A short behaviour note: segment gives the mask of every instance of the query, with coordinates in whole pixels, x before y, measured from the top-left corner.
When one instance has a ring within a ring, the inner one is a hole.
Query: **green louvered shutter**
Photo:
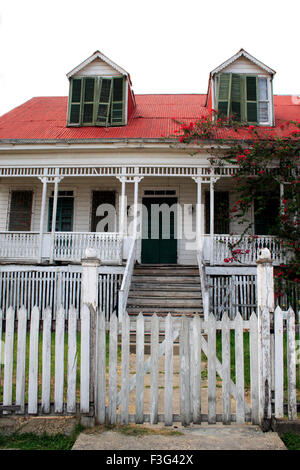
[[[257,123],[257,77],[255,76],[247,76],[246,79],[246,102],[247,118],[247,122],[250,123]]]
[[[69,124],[80,124],[81,105],[82,83],[82,79],[72,79],[71,89],[70,104]]]
[[[230,92],[231,74],[227,73],[222,73],[219,75],[218,82],[219,82],[218,89],[218,111],[219,115],[222,115],[227,117],[229,116],[230,102]]]
[[[83,107],[83,115],[82,122],[88,124],[93,123],[94,119],[94,110],[95,88],[95,78],[85,78],[84,81],[84,86]]]
[[[102,125],[106,126],[108,122],[111,101],[112,89],[112,79],[108,78],[102,78],[100,82],[99,95],[98,108],[96,118],[96,122],[98,125]]]
[[[112,102],[111,119],[111,123],[114,124],[122,124],[124,120],[124,81],[123,77],[119,78],[114,78],[113,81],[113,93]]]
[[[242,111],[242,78],[240,75],[236,74],[232,74],[231,87],[231,110],[230,114],[232,114],[235,121],[241,121]]]

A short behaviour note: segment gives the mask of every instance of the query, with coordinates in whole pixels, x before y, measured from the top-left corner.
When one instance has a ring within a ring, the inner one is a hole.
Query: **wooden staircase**
[[[131,286],[127,303],[127,311],[129,315],[138,315],[141,311],[144,315],[151,315],[156,312],[160,316],[166,316],[169,312],[173,315],[192,315],[196,313],[203,314],[203,309],[200,280],[198,268],[193,266],[173,265],[137,265],[134,269]]]

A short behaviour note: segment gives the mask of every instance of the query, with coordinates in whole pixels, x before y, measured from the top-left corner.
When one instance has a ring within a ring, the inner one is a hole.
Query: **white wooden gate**
[[[258,387],[258,323],[256,314],[252,315],[250,321],[244,321],[239,313],[233,322],[226,313],[220,323],[212,314],[205,322],[196,314],[192,319],[185,316],[160,318],[155,314],[149,319],[141,314],[133,321],[125,313],[121,327],[113,314],[109,327],[109,378],[105,381],[105,362],[103,358],[105,335],[105,325],[100,316],[98,332],[97,404],[96,413],[101,424],[107,420],[111,424],[118,422],[125,424],[132,421],[137,423],[161,421],[170,426],[175,421],[180,421],[184,424],[207,422],[211,424],[221,421],[226,424],[233,422],[242,423],[247,422],[258,423],[259,398]],[[251,349],[249,368],[251,372],[251,383],[246,392],[244,381],[244,334],[245,330]],[[130,334],[133,330],[136,335],[136,361],[133,369],[130,365]],[[151,354],[146,359],[144,351],[147,332],[150,337]],[[118,333],[121,334],[121,354],[118,360]],[[146,387],[150,387],[150,399],[145,400]],[[175,374],[179,374],[179,389],[174,383]],[[159,359],[164,355],[164,366],[159,369]],[[179,347],[179,356],[174,356],[174,347]],[[146,378],[150,373],[150,384],[146,385]],[[231,363],[231,354],[235,354],[235,362]],[[236,370],[233,379],[232,367]]]

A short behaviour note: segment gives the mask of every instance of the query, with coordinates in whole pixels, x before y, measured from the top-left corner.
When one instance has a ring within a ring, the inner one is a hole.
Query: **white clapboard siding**
[[[38,348],[39,344],[39,330],[40,312],[38,308],[34,307],[31,313],[30,326],[30,335],[29,358],[29,373],[28,396],[28,414],[38,414],[38,368],[39,352]]]
[[[27,311],[23,306],[18,312],[18,319],[17,342],[17,360],[16,383],[16,405],[20,406],[20,413],[24,413],[25,409],[25,377],[26,355],[26,347],[27,325]]]

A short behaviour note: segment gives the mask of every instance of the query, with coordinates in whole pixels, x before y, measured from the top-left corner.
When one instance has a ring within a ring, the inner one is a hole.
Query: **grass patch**
[[[298,434],[286,433],[281,436],[281,438],[282,440],[288,449],[289,450],[300,450],[300,435]]]
[[[31,450],[71,450],[79,433],[84,429],[78,424],[70,436],[62,435],[64,434],[48,435],[46,433],[39,435],[32,433],[26,433],[22,434],[16,433],[8,435],[4,435],[0,434],[0,449],[8,449]]]

